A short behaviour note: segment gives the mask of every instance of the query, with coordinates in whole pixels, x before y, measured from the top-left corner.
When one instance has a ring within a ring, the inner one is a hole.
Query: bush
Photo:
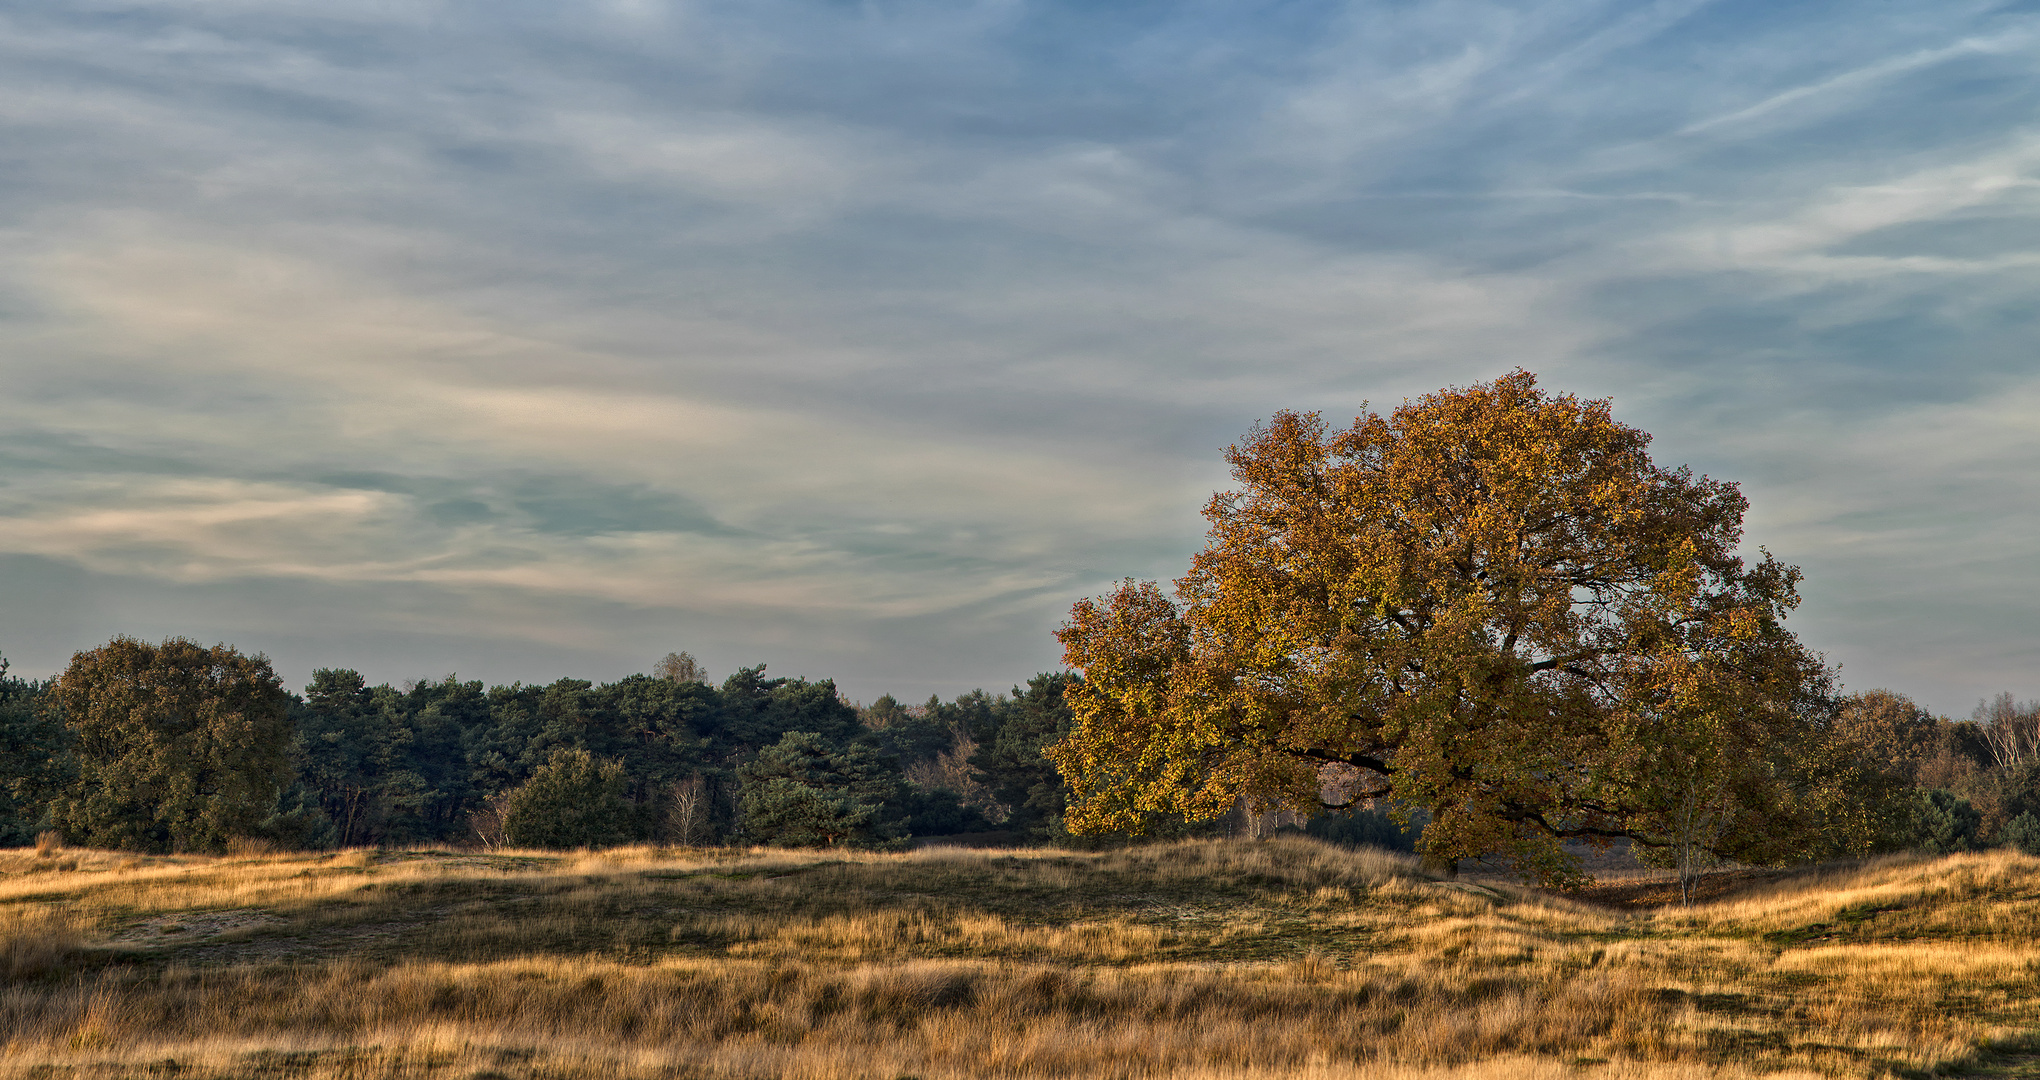
[[[2030,811],[2026,811],[2007,823],[2000,833],[2000,839],[2007,846],[2015,848],[2029,855],[2040,855],[2040,818]]]
[[[257,826],[253,837],[272,843],[279,850],[292,851],[326,850],[335,847],[339,841],[338,829],[318,802],[315,793],[298,784],[280,800],[277,809]]]
[[[1978,846],[1977,837],[1983,816],[1968,801],[1947,790],[1933,789],[1917,791],[1911,817],[1911,847],[1937,854],[1946,854],[1973,850]]]
[[[584,749],[558,749],[537,769],[526,784],[512,792],[507,801],[503,828],[505,840],[514,846],[562,849],[621,845],[635,839],[636,813],[628,794],[628,782],[620,762],[598,759]]]

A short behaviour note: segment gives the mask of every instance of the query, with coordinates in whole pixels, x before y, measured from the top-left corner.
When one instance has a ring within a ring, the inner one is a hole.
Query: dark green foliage
[[[528,755],[563,746],[581,748],[599,756],[626,762],[631,785],[638,793],[682,778],[701,763],[703,743],[692,722],[714,716],[713,692],[699,683],[681,684],[638,675],[600,687],[583,680],[562,679],[542,689],[534,705],[539,727],[524,752]]]
[[[1973,779],[1962,792],[1983,815],[1982,833],[1989,846],[2017,846],[2005,835],[2013,822],[2023,816],[2040,817],[2040,761],[2017,766],[1994,768]]]
[[[368,821],[379,814],[379,779],[374,696],[358,673],[350,670],[316,669],[303,701],[294,709],[300,780],[336,829],[336,842],[345,845],[363,843],[370,831]]]
[[[861,711],[860,720],[869,731],[880,731],[911,720],[918,711],[903,705],[890,694],[884,694],[870,706]]]
[[[563,848],[614,846],[632,841],[638,832],[638,815],[628,793],[628,780],[620,762],[599,759],[584,749],[558,748],[525,784],[510,794],[504,827],[507,842],[520,847]]]
[[[839,699],[832,682],[763,678],[763,665],[742,670],[719,689],[696,681],[632,676],[608,685],[566,678],[547,685],[518,684],[488,688],[451,678],[399,688],[366,686],[354,671],[324,670],[316,673],[298,715],[303,780],[346,845],[470,839],[469,818],[496,794],[525,786],[559,749],[580,750],[622,766],[623,789],[633,808],[628,839],[656,838],[673,786],[699,774],[705,793],[696,840],[726,834],[736,825],[735,766],[790,730],[812,730],[841,743],[860,733],[856,711]]]
[[[285,697],[291,738],[277,796],[234,828],[289,848],[474,841],[478,823],[496,838],[509,792],[534,793],[533,783],[567,751],[609,764],[601,782],[623,801],[606,809],[598,838],[544,834],[548,846],[672,839],[675,792],[688,786],[687,841],[764,840],[781,843],[890,843],[911,832],[938,835],[1011,827],[980,776],[1011,794],[1023,826],[1051,835],[1063,803],[1060,779],[1039,751],[1067,726],[1059,694],[1072,675],[1041,675],[1011,698],[975,692],[909,709],[888,696],[862,714],[839,697],[832,681],[764,677],[763,665],[742,669],[717,688],[698,681],[632,676],[607,685],[572,679],[491,687],[452,678],[372,687],[352,669],[318,669],[300,699]],[[34,686],[0,678],[0,744],[13,775],[0,775],[0,835],[16,843],[30,840],[69,757],[55,699]],[[747,794],[763,816],[749,823],[738,770],[793,731],[822,739],[825,761],[802,769],[804,787],[829,795],[827,805],[788,792],[762,802],[764,777]],[[172,840],[146,797],[115,805],[101,792],[99,825],[85,828],[72,805],[73,841],[145,847],[219,845],[220,841]],[[906,783],[902,767],[916,767],[917,783]]]
[[[1977,845],[1977,836],[1982,816],[1968,801],[1945,789],[1916,790],[1912,818],[1912,847],[1936,854],[1945,854],[1973,850]]]
[[[561,679],[546,687],[499,687],[490,693],[490,721],[470,728],[465,747],[471,770],[471,785],[479,791],[501,790],[519,784],[558,748],[575,748],[622,763],[629,797],[644,809],[638,835],[648,835],[651,805],[667,787],[708,766],[704,733],[716,730],[722,713],[718,692],[700,683],[682,683],[636,675],[615,683],[598,685],[582,680]]]
[[[2030,721],[2030,706],[2022,707],[2004,693],[1977,710],[1977,719],[1957,721],[1932,716],[1899,693],[1872,691],[1843,698],[1837,732],[1863,747],[1870,762],[1896,778],[1917,786],[1882,792],[1895,811],[1888,814],[1886,848],[1943,851],[2022,845],[2014,825],[2022,818],[2040,822],[2040,764],[2006,752],[2015,746],[1992,747],[1994,734],[2002,741]],[[1854,783],[1858,796],[1879,794],[1865,790],[1872,785]]]
[[[2027,810],[2011,820],[1999,833],[1999,840],[2005,846],[2014,848],[2026,854],[2040,856],[2040,816]]]
[[[885,695],[864,711],[861,720],[881,751],[897,758],[904,764],[932,760],[953,746],[954,730],[950,721],[944,714],[946,708],[937,697],[921,708],[909,709],[901,705],[890,695]]]
[[[1066,737],[1073,721],[1063,693],[1081,678],[1074,672],[1042,673],[1029,680],[1026,689],[1015,688],[1011,702],[986,719],[996,719],[995,730],[978,736],[984,744],[969,762],[999,802],[1010,808],[1011,816],[1001,827],[1045,837],[1064,836],[1061,824],[1069,788],[1052,762],[1043,756],[1042,749]]]
[[[907,837],[1002,830],[1070,844],[1062,825],[1069,789],[1042,750],[1071,731],[1065,693],[1081,679],[1075,672],[1041,673],[1007,696],[977,691],[906,707],[888,694],[861,712],[840,699],[833,682],[765,677],[763,665],[741,669],[718,688],[697,680],[633,676],[605,685],[574,679],[491,687],[453,679],[370,687],[354,670],[319,669],[300,700],[281,695],[264,660],[175,640],[158,647],[119,638],[74,663],[69,693],[8,677],[0,659],[0,844],[27,844],[41,827],[61,826],[72,842],[146,849],[217,849],[236,836],[264,838],[286,848],[474,841],[476,826],[517,796],[513,843],[560,847],[653,841],[885,846]],[[1859,833],[1883,828],[1887,847],[1950,851],[1996,846],[2040,848],[2040,766],[2006,767],[1994,762],[1983,725],[1934,719],[1899,695],[1875,692],[1841,700],[1833,728],[1852,751],[1799,761],[1804,808],[1827,817],[1775,831]],[[1316,817],[1301,831],[1332,842],[1410,850],[1422,823],[1407,833],[1380,811]],[[1207,835],[1219,825],[1158,820],[1157,835]],[[685,787],[688,806],[678,826],[676,794]],[[1794,849],[1777,858],[1828,854]]]
[[[715,729],[720,704],[715,691],[701,682],[678,682],[637,675],[598,688],[584,697],[587,707],[581,715],[591,720],[584,729],[587,747],[596,753],[614,755],[624,760],[638,795],[683,780],[703,765],[708,744],[701,732]]]
[[[462,744],[465,731],[488,725],[488,700],[479,682],[445,681],[419,684],[404,692],[386,685],[368,689],[355,671],[323,669],[316,672],[297,715],[300,776],[334,826],[342,846],[430,841],[457,832],[473,796]]]
[[[913,836],[942,836],[989,831],[1001,828],[976,807],[965,805],[957,792],[947,788],[925,788],[910,784],[903,805],[908,833]]]
[[[480,796],[506,791],[521,785],[546,760],[552,747],[571,743],[546,730],[546,724],[538,709],[544,688],[517,684],[490,688],[487,697],[488,714],[486,722],[468,728],[463,739],[463,752],[471,785]]]
[[[1020,704],[1019,700],[1001,695],[994,696],[980,689],[960,695],[946,704],[933,695],[921,710],[933,727],[945,733],[961,730],[967,733],[973,741],[986,742],[994,740],[998,731],[1009,721]],[[1022,693],[1016,688],[1015,695]]]
[[[65,732],[54,710],[43,698],[44,686],[7,675],[8,662],[0,658],[0,847],[25,845],[42,826],[47,802],[67,781],[71,764],[67,752]]]
[[[93,846],[147,851],[220,850],[233,838],[254,836],[273,811],[290,775],[289,699],[266,659],[221,645],[209,648],[176,637],[155,645],[120,636],[99,649],[79,653],[48,693],[61,709],[73,741],[78,772],[67,792],[52,803],[51,822],[72,840]]]
[[[315,793],[299,782],[280,799],[277,810],[258,825],[254,835],[272,842],[283,850],[294,851],[324,850],[336,846],[339,840],[339,831],[322,807]]]
[[[463,753],[464,732],[488,722],[487,694],[479,681],[461,682],[450,676],[440,681],[419,683],[406,695],[378,687],[377,704],[386,717],[391,783],[383,825],[385,842],[402,843],[423,842],[458,833],[475,798]]]
[[[1419,809],[1413,811],[1407,828],[1396,821],[1391,811],[1381,808],[1355,807],[1341,813],[1332,813],[1311,818],[1300,831],[1311,837],[1348,847],[1370,847],[1403,852],[1413,852],[1430,815]]]
[[[906,828],[899,811],[909,795],[895,765],[867,743],[838,747],[817,732],[788,733],[738,769],[745,838],[751,842],[790,847],[880,847],[905,838]]]
[[[722,760],[754,753],[793,731],[809,732],[835,743],[847,742],[863,730],[856,710],[840,698],[832,680],[811,683],[801,679],[764,679],[764,665],[739,670],[725,681],[721,693],[722,712],[709,739],[711,755]]]
[[[661,793],[669,785],[704,768],[702,730],[714,730],[721,712],[717,692],[707,686],[634,676],[604,686],[567,678],[546,686],[504,685],[485,691],[480,683],[451,679],[414,685],[408,690],[364,687],[352,671],[320,671],[309,688],[300,721],[305,777],[348,845],[468,838],[467,818],[493,795],[525,784],[559,749],[579,749],[623,764],[627,792],[637,809],[632,838],[648,837]]]

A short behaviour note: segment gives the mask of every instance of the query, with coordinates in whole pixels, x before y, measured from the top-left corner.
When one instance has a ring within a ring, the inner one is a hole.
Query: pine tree
[[[900,773],[868,746],[856,745],[839,749],[814,732],[790,732],[739,768],[744,833],[755,842],[789,847],[886,846],[905,838],[904,824],[892,810],[904,802],[905,788]]]
[[[508,798],[504,828],[506,840],[517,847],[562,848],[616,846],[637,838],[637,811],[628,797],[628,782],[621,763],[597,758],[584,749],[560,749]]]

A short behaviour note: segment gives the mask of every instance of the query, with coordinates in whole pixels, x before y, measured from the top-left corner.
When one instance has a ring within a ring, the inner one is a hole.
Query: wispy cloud
[[[1950,710],[2030,676],[2040,633],[2005,615],[2002,598],[2040,583],[2019,561],[2038,371],[2029,356],[2040,222],[2031,121],[2040,20],[1986,3],[1896,3],[1871,12],[1703,3],[1316,2],[1273,6],[619,1],[567,7],[370,3],[0,5],[0,558],[17,670],[48,671],[97,634],[186,632],[270,650],[290,673],[353,663],[384,679],[452,669],[491,679],[620,675],[669,650],[842,678],[859,697],[998,686],[1056,662],[1050,630],[1072,599],[1120,576],[1180,573],[1226,443],[1277,407],[1348,411],[1527,365],[1556,388],[1612,397],[1668,458],[1746,481],[1757,502],[1751,537],[1810,570],[1805,622],[1859,685],[1889,682]]]
[[[1978,55],[1993,56],[2032,52],[2040,43],[2040,30],[2025,24],[1995,35],[1965,38],[1948,45],[1908,52],[1775,93],[1755,103],[1726,114],[1697,121],[1678,130],[1677,135],[1688,136],[1742,124],[1765,117],[1801,103],[1827,100],[1833,108],[1847,106],[1847,99],[1876,84],[1918,70]]]

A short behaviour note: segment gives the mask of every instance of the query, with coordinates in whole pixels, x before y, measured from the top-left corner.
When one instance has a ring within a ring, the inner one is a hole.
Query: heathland
[[[52,848],[0,854],[0,1075],[48,1077],[792,1077],[831,1078],[1128,1077],[1646,1077],[1919,1075],[1937,1070],[2032,1076],[2040,1047],[2040,860],[2013,852],[1918,856],[1742,875],[1692,905],[1643,906],[1617,888],[1565,896],[1498,882],[1434,879],[1408,857],[1287,837],[1270,840],[1193,840],[1104,851],[927,849],[905,852],[626,848],[572,853],[398,849],[237,856],[143,855]]]

